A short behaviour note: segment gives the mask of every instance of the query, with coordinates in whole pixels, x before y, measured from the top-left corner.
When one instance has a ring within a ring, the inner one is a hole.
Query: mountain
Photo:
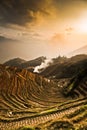
[[[62,56],[64,57],[59,56],[59,57],[51,59],[51,63],[50,64],[46,66],[47,65],[44,65],[42,70],[42,67],[39,71],[39,75],[41,75],[48,78],[53,79],[67,78],[71,78],[72,77],[79,72],[82,68],[86,68],[87,64],[87,55],[83,54],[79,54],[81,55],[72,56],[74,57],[69,58]],[[4,65],[10,66],[14,66],[18,67],[22,69],[26,69],[30,71],[31,72],[33,72],[36,66],[37,69],[37,67],[40,68],[40,64],[41,66],[43,62],[44,64],[46,60],[46,57],[42,57],[44,56],[40,57],[39,57],[33,60],[28,61],[22,60],[24,59],[17,58],[10,60],[4,63]]]
[[[39,57],[33,60],[31,60],[21,64],[20,66],[21,68],[25,68],[28,69],[28,67],[35,67],[41,65],[41,63],[45,61],[46,59],[46,57],[42,56],[40,57]]]
[[[62,57],[60,56],[56,58],[53,58],[51,63],[43,69],[41,73],[31,73],[29,67],[30,67],[34,69],[36,65],[40,65],[45,60],[44,56],[31,61],[25,61],[21,62],[21,60],[14,60],[17,61],[12,63],[14,64],[8,65],[0,65],[0,130],[33,130],[53,130],[62,129],[73,130],[77,129],[79,130],[83,130],[87,129],[87,55],[77,55],[70,58]],[[15,67],[14,65],[15,62]]]
[[[82,96],[87,96],[87,81],[86,83],[87,79],[87,68],[84,69],[83,67],[83,69],[79,71],[80,72],[76,74],[78,75],[76,75],[72,78],[70,80],[66,87],[65,86],[64,91],[65,95],[71,95],[75,96],[75,95],[79,97],[79,96],[84,95]]]
[[[33,105],[38,106],[36,107],[45,106],[50,106],[50,104],[54,104],[57,102],[53,100],[55,99],[52,100],[54,101],[50,101],[50,98],[52,98],[52,94],[53,96],[54,94],[56,99],[57,97],[57,96],[55,92],[54,93],[55,89],[59,89],[58,88],[56,84],[54,82],[36,74],[34,74],[25,69],[21,69],[16,67],[12,67],[0,65],[0,96],[3,98],[6,94],[7,99],[10,100],[10,95],[15,98],[15,101],[11,101],[15,103],[17,99],[17,101],[22,103],[24,104],[20,104],[19,102],[19,107],[20,109],[21,105],[24,107],[22,108],[27,108],[28,106],[28,108]],[[8,104],[8,107],[6,105],[6,109],[9,108],[10,107]],[[49,93],[51,92],[53,91],[53,95],[52,93],[51,93],[51,97]],[[30,101],[31,99],[32,101],[32,102]],[[17,107],[14,105],[13,105],[13,106]],[[50,91],[49,89],[50,86]],[[48,98],[48,103],[47,101]],[[39,102],[37,103],[34,102]],[[30,104],[29,106],[27,105]],[[60,90],[56,90],[58,91]],[[47,93],[47,97],[46,95]],[[45,105],[44,103],[45,101]]]
[[[82,47],[69,53],[68,56],[71,57],[69,56],[74,56],[80,54],[87,54],[87,45],[86,45]]]
[[[70,58],[63,58],[64,59],[63,61],[61,56],[60,60],[57,59],[56,62],[54,62],[49,66],[44,69],[40,74],[44,76],[45,77],[47,77],[53,79],[68,78],[70,78],[77,74],[81,69],[86,68],[87,68],[87,55],[83,55],[85,54],[81,55],[77,55]]]
[[[8,124],[11,122],[15,122],[29,118],[31,118],[31,116],[35,116],[49,108],[54,106],[58,103],[63,100],[65,101],[65,100],[56,84],[52,81],[37,75],[30,72],[25,69],[21,69],[16,67],[12,67],[0,65],[0,123],[3,122],[8,122]],[[62,99],[61,97],[62,95]],[[60,101],[59,99],[60,97]]]
[[[26,61],[20,58],[15,58],[13,59],[12,59],[8,61],[5,62],[4,65],[9,66],[14,66],[18,67],[19,66],[23,63],[26,62]]]
[[[33,72],[34,68],[35,67],[41,65],[41,63],[45,61],[46,57],[40,56],[42,57],[39,57],[33,60],[27,61],[24,60],[19,58],[12,59],[4,63],[3,65],[12,66],[18,67],[23,69],[27,69]]]

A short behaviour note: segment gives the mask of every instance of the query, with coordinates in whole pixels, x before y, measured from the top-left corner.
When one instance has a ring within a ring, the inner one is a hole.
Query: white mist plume
[[[45,61],[41,63],[41,65],[35,67],[33,72],[41,73],[40,72],[39,70],[45,68],[49,66],[49,64],[53,62],[52,59],[46,59]]]

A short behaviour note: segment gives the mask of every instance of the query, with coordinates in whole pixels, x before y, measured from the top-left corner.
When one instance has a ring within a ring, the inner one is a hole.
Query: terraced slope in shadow
[[[80,84],[77,84],[77,88],[82,85],[82,89],[83,89],[85,94],[82,93],[82,91],[77,91],[79,92],[81,96],[78,96],[72,97],[72,95],[67,96],[63,94],[64,88],[58,87],[58,84],[57,84],[50,80],[37,75],[27,71],[28,70],[20,69],[15,67],[11,67],[5,66],[0,65],[0,130],[15,130],[21,128],[19,127],[32,126],[35,130],[37,126],[39,128],[37,129],[49,130],[53,129],[54,130],[64,129],[70,127],[73,129],[78,126],[78,122],[79,123],[79,127],[80,129],[80,124],[82,124],[82,127],[86,127],[87,108],[86,87],[86,76],[83,78]],[[74,91],[75,91],[79,89],[74,89]]]

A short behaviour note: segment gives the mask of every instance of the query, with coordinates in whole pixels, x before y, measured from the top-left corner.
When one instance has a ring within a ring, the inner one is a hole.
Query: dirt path
[[[65,110],[61,112],[58,112],[51,114],[40,116],[34,117],[30,119],[29,117],[29,119],[25,119],[20,121],[18,121],[7,123],[0,122],[0,130],[10,130],[24,126],[27,126],[25,125],[29,126],[28,125],[31,126],[37,125],[41,123],[43,123],[50,120],[58,118],[61,118],[65,115],[72,113],[77,110],[79,109],[79,107],[75,107],[73,108],[72,108]]]

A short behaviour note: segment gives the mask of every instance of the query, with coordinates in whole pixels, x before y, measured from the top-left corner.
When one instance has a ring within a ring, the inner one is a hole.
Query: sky
[[[65,55],[72,51],[81,47],[87,44],[87,0],[0,0],[0,63],[2,63],[9,59],[16,58],[14,57],[19,57],[26,60],[30,60],[40,56],[46,56],[50,58],[52,57],[56,57],[59,55]]]

